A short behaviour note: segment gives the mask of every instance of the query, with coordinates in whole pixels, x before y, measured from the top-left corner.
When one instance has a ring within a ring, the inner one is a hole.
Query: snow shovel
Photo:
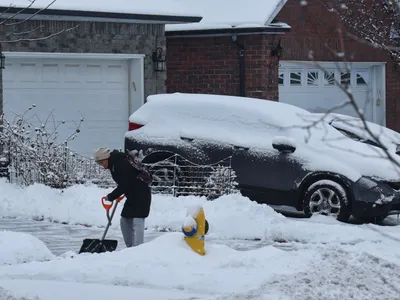
[[[115,200],[115,205],[113,205],[113,202],[109,203],[105,203],[105,197],[101,197],[102,204],[106,211],[106,215],[108,220],[108,223],[101,239],[84,239],[79,253],[98,253],[111,252],[116,250],[118,244],[118,240],[106,240],[105,237],[109,228],[119,202],[125,197],[123,195]],[[112,206],[114,206],[111,215],[111,217],[109,212]]]

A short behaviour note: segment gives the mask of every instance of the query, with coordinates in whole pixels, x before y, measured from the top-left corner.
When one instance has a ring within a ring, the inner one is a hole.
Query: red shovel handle
[[[106,197],[104,195],[101,199],[102,204],[104,208],[108,211],[112,208],[113,204],[113,202],[107,203],[105,201]],[[115,200],[118,202],[119,202],[126,196],[124,195],[121,196]]]

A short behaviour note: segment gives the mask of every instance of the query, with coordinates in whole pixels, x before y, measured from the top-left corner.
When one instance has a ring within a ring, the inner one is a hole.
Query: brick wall
[[[299,0],[289,0],[277,16],[277,20],[288,23],[291,27],[291,31],[282,37],[282,45],[284,48],[282,60],[301,60],[305,61],[309,60],[309,51],[313,50],[315,59],[319,61],[335,61],[339,60],[324,46],[326,42],[331,49],[342,51],[341,40],[337,30],[340,24],[338,16],[334,13],[329,12],[321,3],[319,0],[307,0],[308,6],[301,6]],[[343,38],[347,60],[354,61],[360,61],[371,62],[376,61],[383,62],[387,62],[386,69],[386,123],[388,127],[400,131],[400,105],[397,105],[397,101],[400,101],[400,67],[395,68],[395,65],[386,52],[378,50],[354,40],[347,38]],[[347,28],[342,27],[344,31]]]
[[[21,36],[8,34],[12,32],[29,32],[34,30],[29,37],[31,38],[47,36],[54,33],[80,25],[79,27],[73,30],[53,37],[49,39],[33,41],[24,41],[16,43],[3,43],[3,51],[44,52],[83,53],[114,53],[137,54],[145,54],[145,97],[150,94],[165,92],[166,88],[165,86],[166,72],[154,72],[152,64],[152,53],[157,47],[161,47],[165,52],[166,48],[165,30],[163,24],[127,24],[121,23],[87,22],[51,21],[33,21],[31,20],[15,26],[0,26],[0,36],[5,37],[1,40],[7,40],[19,38]]]
[[[167,62],[167,92],[198,93],[218,94],[240,96],[239,48],[232,40],[231,36],[199,37],[167,37],[167,47],[168,51]],[[278,100],[278,60],[270,55],[270,48],[277,43],[276,36],[256,34],[239,36],[237,41],[245,47],[245,96],[264,99]]]

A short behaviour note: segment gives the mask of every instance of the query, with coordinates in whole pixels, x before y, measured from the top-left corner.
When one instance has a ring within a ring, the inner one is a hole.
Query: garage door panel
[[[91,156],[95,148],[105,145],[114,148],[123,148],[123,138],[128,126],[129,107],[128,82],[128,61],[69,59],[18,59],[10,58],[7,62],[7,66],[3,73],[4,95],[4,111],[7,118],[13,117],[13,111],[21,115],[33,104],[37,105],[34,111],[38,116],[43,122],[53,111],[56,125],[62,121],[67,122],[59,128],[59,140],[61,141],[73,133],[83,114],[84,121],[81,125],[81,131],[77,139],[71,142],[70,147],[84,155]],[[53,131],[54,123],[49,121],[47,129]],[[35,126],[40,124],[33,120]]]
[[[372,121],[373,117],[373,107],[372,98],[370,68],[353,68],[350,73],[346,69],[341,70],[337,69],[333,63],[319,63],[324,70],[318,69],[309,64],[296,63],[292,62],[281,62],[279,73],[279,101],[297,106],[308,110],[312,112],[325,112],[334,109],[334,112],[354,116],[358,115],[351,104],[339,108],[345,101],[349,101],[349,99],[336,82],[343,84],[349,83],[355,100],[359,108],[363,109],[365,116],[368,120]]]

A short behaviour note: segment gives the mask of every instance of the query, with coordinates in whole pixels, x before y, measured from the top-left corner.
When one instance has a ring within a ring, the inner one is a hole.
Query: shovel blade
[[[98,253],[111,252],[116,250],[118,244],[118,240],[105,240],[101,241],[100,239],[84,239],[79,254],[82,253]]]

